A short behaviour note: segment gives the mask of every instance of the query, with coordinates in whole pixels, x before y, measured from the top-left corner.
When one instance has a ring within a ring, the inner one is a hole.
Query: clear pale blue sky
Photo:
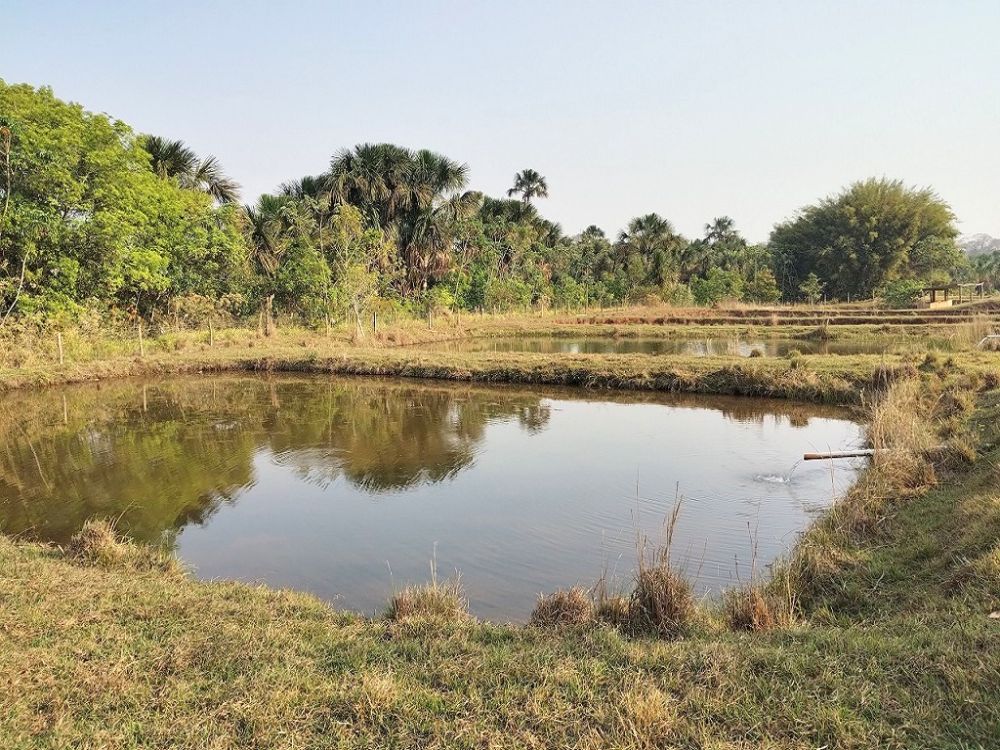
[[[139,130],[184,139],[199,152],[216,154],[250,199],[291,177],[322,171],[335,150],[364,141],[388,141],[440,151],[470,164],[472,187],[500,195],[518,169],[532,167],[547,176],[552,197],[539,206],[570,233],[595,223],[615,233],[634,215],[656,210],[692,236],[713,216],[729,214],[752,240],[765,239],[775,221],[859,178],[884,175],[935,188],[953,206],[963,232],[1000,233],[1000,0],[713,2],[469,2],[143,2],[4,0],[0,13],[4,31],[0,76],[9,81],[51,85],[57,95],[125,120]]]

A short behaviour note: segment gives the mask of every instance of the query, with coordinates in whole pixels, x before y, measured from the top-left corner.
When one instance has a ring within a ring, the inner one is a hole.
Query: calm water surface
[[[419,348],[464,352],[511,352],[585,354],[629,354],[711,356],[749,356],[754,349],[767,356],[783,357],[792,349],[806,354],[877,354],[886,352],[893,344],[892,340],[878,338],[843,341],[821,341],[777,338],[761,339],[714,338],[688,339],[568,337],[505,337],[501,338],[479,338],[421,344]]]
[[[673,558],[695,576],[700,591],[716,591],[749,570],[751,529],[758,535],[758,563],[766,563],[794,542],[797,533],[853,480],[856,466],[796,463],[803,451],[857,446],[862,430],[843,413],[784,402],[729,398],[677,397],[294,376],[181,378],[149,383],[129,382],[50,389],[6,398],[0,420],[0,528],[63,543],[90,517],[113,517],[134,538],[170,544],[201,578],[231,578],[309,590],[343,607],[369,613],[381,608],[394,587],[427,580],[432,556],[442,577],[459,570],[474,612],[498,620],[526,618],[538,592],[575,584],[590,585],[606,569],[625,582],[635,562],[637,533],[661,539],[662,523],[678,494],[684,498]]]

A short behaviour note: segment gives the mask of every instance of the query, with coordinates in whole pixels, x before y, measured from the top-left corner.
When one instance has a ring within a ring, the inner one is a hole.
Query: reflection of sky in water
[[[423,344],[416,348],[469,352],[518,352],[584,354],[631,354],[709,356],[749,356],[754,349],[766,356],[784,356],[793,349],[803,353],[838,354],[883,353],[892,347],[893,342],[887,338],[859,339],[844,341],[818,341],[806,339],[759,338],[713,338],[695,339],[663,338],[617,338],[527,337],[504,337],[455,340]]]
[[[0,458],[0,491],[9,475],[18,479],[18,497],[0,502],[0,524],[62,540],[89,515],[121,516],[123,526],[148,539],[177,528],[178,553],[205,578],[227,577],[310,590],[347,608],[368,612],[381,608],[393,587],[427,580],[433,551],[441,576],[459,570],[475,612],[498,619],[526,617],[538,592],[595,580],[605,568],[625,579],[634,564],[638,531],[657,541],[677,495],[684,497],[674,557],[698,577],[699,591],[713,591],[733,581],[737,558],[741,574],[749,574],[752,531],[757,538],[759,566],[771,561],[855,476],[850,463],[796,463],[804,451],[847,448],[860,442],[859,426],[829,411],[768,401],[491,388],[416,383],[292,377],[273,380],[247,378],[179,379],[148,391],[149,411],[141,411],[140,384],[68,389],[70,413],[96,413],[106,406],[109,417],[78,428],[61,426],[62,407],[41,391],[36,405],[26,402],[29,420],[55,418],[33,441]]]
[[[736,557],[748,574],[751,530],[756,534],[759,561],[766,562],[788,546],[814,513],[845,488],[855,475],[848,465],[802,464],[785,480],[802,451],[844,447],[859,442],[858,427],[842,420],[813,418],[805,428],[793,428],[786,417],[765,417],[761,423],[731,421],[715,410],[554,400],[548,427],[533,436],[511,421],[491,425],[467,466],[444,481],[388,492],[368,492],[341,477],[308,483],[287,459],[262,449],[254,458],[255,486],[232,506],[221,509],[206,527],[190,527],[180,536],[180,553],[206,576],[237,577],[310,590],[366,612],[382,606],[391,587],[427,579],[434,549],[441,574],[459,570],[475,610],[486,617],[524,617],[537,592],[576,583],[591,584],[605,564],[627,575],[635,558],[637,528],[655,540],[678,492],[685,500],[675,540],[677,559],[699,574],[700,590],[716,589],[732,580]],[[761,482],[763,475],[782,477],[782,482]]]

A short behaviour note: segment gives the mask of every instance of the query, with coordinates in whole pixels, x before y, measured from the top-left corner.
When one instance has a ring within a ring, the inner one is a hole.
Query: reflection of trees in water
[[[584,392],[578,389],[531,389],[398,381],[302,378],[223,377],[171,379],[155,386],[124,382],[18,394],[0,403],[0,528],[9,533],[27,533],[64,543],[89,516],[120,518],[121,526],[138,538],[153,542],[190,523],[201,523],[255,481],[253,460],[262,449],[306,480],[325,484],[341,478],[371,492],[397,491],[420,484],[447,480],[472,464],[488,424],[509,419],[531,434],[545,429],[550,417],[549,397],[663,404],[679,407],[720,410],[729,420],[760,423],[766,418],[786,418],[794,425],[804,425],[812,415],[842,416],[844,412],[782,401],[643,393]]]
[[[341,476],[369,491],[401,490],[416,484],[447,480],[472,463],[476,445],[482,440],[487,423],[515,416],[529,429],[540,429],[547,420],[547,409],[537,402],[525,404],[525,397],[515,397],[499,402],[445,388],[381,384],[371,385],[352,382],[332,384],[317,394],[313,385],[302,383],[286,384],[280,388],[280,407],[271,414],[268,426],[269,444],[281,463],[295,468],[306,479],[327,483]]]
[[[157,542],[169,530],[204,521],[223,503],[254,482],[253,457],[260,449],[269,449],[278,460],[311,481],[329,482],[340,476],[369,491],[399,490],[416,484],[446,480],[471,464],[488,422],[514,418],[528,431],[542,430],[548,419],[548,409],[536,395],[377,381],[264,380],[257,378],[171,380],[154,387],[125,383],[23,394],[0,412],[0,528],[65,543],[87,517],[115,517],[136,538]]]
[[[0,528],[64,543],[88,517],[115,518],[137,538],[160,542],[164,530],[195,520],[203,520],[250,481],[250,459],[254,449],[252,438],[236,430],[214,435],[212,416],[170,399],[149,398],[146,412],[135,384],[74,391],[67,401],[64,424],[62,395],[51,391],[22,395],[15,408],[0,413]]]

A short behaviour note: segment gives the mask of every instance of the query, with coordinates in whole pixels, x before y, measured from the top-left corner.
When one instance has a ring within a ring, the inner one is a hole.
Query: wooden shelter
[[[924,288],[923,293],[924,298],[923,303],[928,308],[940,308],[984,298],[985,294],[983,282],[972,282],[942,286],[933,286]]]

